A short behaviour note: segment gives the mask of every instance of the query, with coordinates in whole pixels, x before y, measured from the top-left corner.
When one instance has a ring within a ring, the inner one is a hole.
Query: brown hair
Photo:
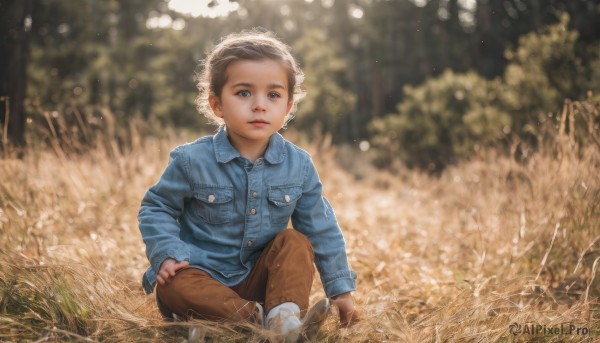
[[[202,70],[197,76],[197,85],[199,92],[196,102],[197,108],[208,118],[210,122],[219,125],[223,125],[223,120],[215,115],[210,107],[208,99],[211,94],[220,98],[223,87],[227,81],[227,67],[233,62],[241,60],[254,60],[271,59],[282,63],[287,73],[288,87],[288,98],[294,103],[285,120],[286,124],[291,118],[298,102],[304,97],[305,93],[302,87],[304,75],[290,52],[290,47],[279,40],[273,33],[254,29],[254,30],[231,34],[225,37],[214,47],[205,60],[201,62]]]

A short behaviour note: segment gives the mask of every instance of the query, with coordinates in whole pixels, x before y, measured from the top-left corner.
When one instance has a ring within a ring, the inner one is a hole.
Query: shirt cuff
[[[166,259],[170,258],[174,259],[178,262],[187,261],[189,260],[189,253],[180,251],[172,252],[173,251],[169,252],[166,252],[159,255],[154,258],[153,257],[153,261],[152,268],[157,275],[158,273],[161,265]]]
[[[328,297],[333,297],[340,294],[357,290],[356,289],[356,272],[351,271],[340,273],[335,275],[335,277],[329,280],[323,284],[325,292]]]
[[[153,270],[152,268],[148,268],[146,272],[144,274],[142,280],[142,286],[144,290],[145,294],[150,294],[153,292],[156,281],[156,274]]]

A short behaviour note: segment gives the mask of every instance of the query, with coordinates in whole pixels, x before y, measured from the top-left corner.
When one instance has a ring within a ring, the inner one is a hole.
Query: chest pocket
[[[192,205],[194,213],[206,222],[210,224],[224,224],[229,222],[232,220],[234,207],[233,200],[233,188],[228,186],[220,186],[198,185],[194,191]]]
[[[296,186],[284,185],[282,186],[269,186],[268,195],[270,220],[274,224],[287,224],[289,219],[295,208],[297,200],[302,196],[302,190],[301,186]]]

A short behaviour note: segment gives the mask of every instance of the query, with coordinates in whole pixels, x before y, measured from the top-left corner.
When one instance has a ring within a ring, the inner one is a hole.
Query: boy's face
[[[229,138],[233,146],[237,148],[246,144],[266,144],[272,134],[276,132],[283,126],[285,118],[291,108],[293,102],[288,97],[288,88],[287,75],[284,68],[279,62],[268,59],[262,60],[242,60],[231,63],[227,68],[227,81],[223,87],[220,97],[213,96],[209,97],[209,103],[215,114],[223,119],[227,127]]]

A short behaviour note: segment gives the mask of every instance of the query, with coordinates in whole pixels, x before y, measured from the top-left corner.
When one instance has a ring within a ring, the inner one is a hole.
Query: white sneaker
[[[330,302],[328,298],[325,298],[316,303],[307,313],[301,321],[299,317],[300,309],[295,303],[289,302],[283,303],[273,308],[266,317],[266,327],[276,333],[282,338],[284,342],[291,342],[295,343],[301,341],[301,337],[305,340],[312,341],[317,335],[321,327],[326,320],[330,312]]]
[[[286,302],[276,306],[270,310],[266,318],[266,327],[275,333],[286,343],[297,342],[300,335],[300,331],[303,323],[300,320],[300,309],[297,304],[290,302]]]

